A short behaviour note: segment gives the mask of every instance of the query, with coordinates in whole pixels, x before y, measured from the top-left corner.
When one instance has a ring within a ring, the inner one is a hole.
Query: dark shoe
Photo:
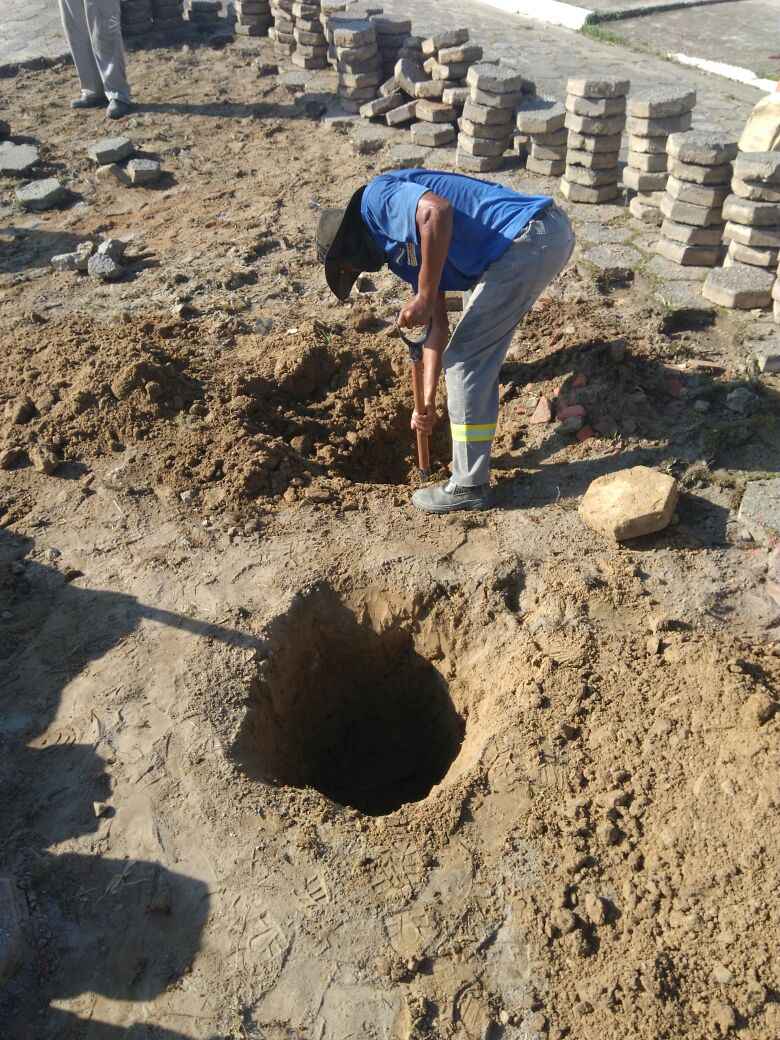
[[[76,109],[88,109],[104,107],[108,104],[108,100],[105,95],[83,94],[78,98],[74,99],[70,103],[71,108]]]
[[[415,507],[423,511],[431,513],[442,514],[460,510],[480,510],[488,507],[489,486],[486,484],[473,487],[459,487],[451,480],[442,484],[419,489],[412,495],[412,502]]]
[[[112,99],[108,105],[107,112],[108,119],[118,119],[123,118],[130,114],[131,110],[130,103],[117,99]]]

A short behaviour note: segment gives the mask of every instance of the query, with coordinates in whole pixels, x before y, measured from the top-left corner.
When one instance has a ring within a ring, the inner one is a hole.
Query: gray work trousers
[[[452,482],[462,487],[479,486],[489,481],[491,444],[495,434],[499,402],[499,375],[515,329],[541,293],[567,264],[574,247],[574,234],[566,214],[553,204],[532,220],[504,254],[487,268],[474,288],[464,298],[465,310],[443,354],[453,448]]]
[[[111,100],[130,101],[130,91],[126,76],[126,61],[121,29],[120,0],[59,0],[63,27],[81,84],[82,94],[86,96],[100,96],[104,94]]]

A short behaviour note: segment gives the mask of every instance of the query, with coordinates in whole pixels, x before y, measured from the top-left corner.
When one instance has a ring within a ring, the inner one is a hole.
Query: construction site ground
[[[391,324],[407,294],[388,272],[371,277],[347,305],[330,298],[311,246],[319,208],[340,203],[381,168],[384,153],[359,155],[353,127],[334,117],[333,76],[317,73],[302,94],[285,88],[265,40],[219,48],[137,50],[130,61],[141,109],[121,127],[142,153],[162,159],[166,179],[153,188],[130,188],[96,175],[86,144],[113,131],[99,113],[71,113],[72,68],[24,71],[4,82],[0,111],[16,138],[39,141],[45,170],[66,180],[74,199],[62,210],[26,216],[13,204],[14,181],[0,180],[0,406],[0,447],[49,453],[60,464],[49,476],[28,464],[0,473],[0,867],[19,895],[27,940],[20,968],[0,993],[2,1040],[277,1040],[600,1039],[775,1040],[780,1033],[778,858],[778,609],[767,588],[768,548],[747,538],[736,517],[746,481],[776,475],[780,457],[779,376],[754,374],[755,346],[777,335],[766,313],[717,313],[700,295],[701,270],[678,268],[653,254],[655,235],[620,206],[567,206],[579,238],[573,261],[518,330],[503,373],[492,509],[440,519],[415,512],[408,362]],[[669,529],[619,547],[585,528],[576,505],[595,476],[642,463],[674,474],[683,491]],[[125,279],[113,285],[50,269],[50,257],[103,234],[130,241]],[[718,118],[736,135],[755,94],[657,63],[701,88],[697,124]],[[541,394],[583,404],[595,436],[582,441],[530,420]],[[521,191],[554,193],[557,184],[511,167],[495,177]],[[579,60],[633,61],[622,51],[572,35]],[[549,67],[537,28],[522,56],[537,81]],[[443,420],[433,441],[436,477],[446,476],[449,436]],[[728,396],[748,388],[752,407],[734,412]],[[12,404],[28,396],[35,410],[19,424]],[[425,163],[451,169],[454,153],[443,149]]]

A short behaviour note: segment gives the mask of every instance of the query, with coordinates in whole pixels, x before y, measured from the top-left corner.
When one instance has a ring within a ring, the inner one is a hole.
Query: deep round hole
[[[314,787],[333,801],[376,817],[390,813],[403,805],[423,799],[443,779],[459,751],[466,728],[451,699],[446,681],[430,662],[416,652],[411,635],[393,623],[379,634],[368,622],[362,622],[330,591],[319,591],[296,603],[271,629],[271,651],[252,690],[250,706],[234,750],[243,769],[255,779],[299,787]]]

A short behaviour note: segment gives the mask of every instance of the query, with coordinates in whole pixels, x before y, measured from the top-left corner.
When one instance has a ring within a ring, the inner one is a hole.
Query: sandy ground
[[[162,158],[169,178],[158,190],[129,189],[96,177],[84,150],[105,124],[69,113],[70,70],[25,74],[12,81],[0,113],[19,135],[41,139],[47,169],[63,171],[76,197],[68,209],[30,219],[7,207],[0,242],[1,447],[18,449],[17,463],[0,477],[2,874],[13,879],[28,938],[21,966],[0,995],[4,1038],[307,1038],[707,1038],[730,1034],[772,1040],[780,1034],[777,875],[779,613],[767,582],[768,550],[745,539],[734,519],[745,480],[778,469],[777,381],[749,382],[757,401],[751,415],[735,416],[725,399],[745,378],[745,319],[659,305],[650,274],[594,269],[580,254],[519,330],[503,375],[494,510],[438,520],[415,513],[407,503],[414,477],[405,357],[389,330],[404,289],[382,274],[352,305],[332,305],[310,250],[318,206],[340,201],[377,169],[311,107],[319,87],[298,101],[246,59],[271,60],[265,44],[246,51],[151,52],[136,59],[153,101],[127,127],[137,146]],[[592,477],[642,461],[676,474],[684,493],[670,529],[621,549],[583,527],[575,507]],[[127,278],[113,287],[48,269],[50,255],[103,232],[131,239]],[[541,393],[585,404],[595,436],[583,442],[528,422]],[[619,208],[572,209],[576,224],[618,233],[627,223]],[[433,447],[441,473],[448,459],[444,424]],[[545,184],[511,170],[501,179],[534,190]],[[50,476],[27,464],[45,454],[57,464]]]

